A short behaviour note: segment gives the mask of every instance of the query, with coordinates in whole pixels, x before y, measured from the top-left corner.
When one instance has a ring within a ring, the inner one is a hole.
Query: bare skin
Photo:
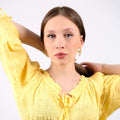
[[[48,21],[45,27],[44,34],[45,38],[44,39],[45,47],[49,57],[50,57],[51,61],[51,65],[49,69],[47,71],[51,76],[56,83],[59,84],[62,89],[61,93],[67,93],[69,92],[79,83],[81,76],[76,72],[74,62],[75,57],[79,47],[80,48],[81,48],[83,44],[82,35],[80,35],[79,31],[76,25],[73,23],[68,19],[62,16],[57,16]],[[55,56],[57,55],[55,54],[61,52],[66,54],[65,56],[61,58],[62,57]]]
[[[23,26],[13,21],[12,22],[16,27],[19,33],[21,42],[25,44],[29,45],[41,51],[42,52],[44,52],[44,47],[41,41],[41,40],[40,36],[31,31]]]
[[[65,62],[70,64],[62,65],[61,66],[56,64],[51,65],[51,66],[47,71],[53,79],[54,81],[60,85],[62,89],[61,93],[67,93],[72,90],[75,86],[77,86],[79,82],[81,77],[80,74],[77,73],[74,66],[74,57],[72,58],[71,56],[71,61],[67,61]],[[76,68],[78,68],[78,71],[81,72],[86,73],[88,72],[87,69],[91,72],[91,75],[95,73],[96,72],[101,72],[105,74],[120,74],[120,65],[116,65],[102,64],[87,62],[83,62],[85,63],[77,64],[76,63]],[[31,46],[43,52],[44,52],[44,47],[40,39],[40,36],[39,36],[26,28],[20,25],[19,24],[12,21],[14,25],[15,25],[19,32],[21,41],[26,44]],[[63,49],[63,46],[59,46],[59,48],[62,47]],[[58,42],[62,45],[64,45],[60,43],[61,42]],[[85,65],[83,68],[82,65]],[[66,60],[68,60],[67,58]],[[62,60],[61,62],[63,62]],[[64,73],[63,71],[64,69]],[[62,78],[62,82],[61,80]]]
[[[39,50],[45,54],[47,54],[45,52],[44,45],[42,44],[40,36],[30,30],[23,26],[13,21],[12,22],[16,27],[19,33],[21,42],[25,44],[29,45]],[[87,72],[86,68],[82,67],[82,65],[75,63],[75,66],[79,74],[80,73],[87,74]]]
[[[80,64],[83,65],[84,65],[90,69],[91,69],[91,71],[95,72],[93,73],[99,72],[103,72],[101,73],[112,75],[112,74],[116,74],[120,75],[120,65],[119,64],[117,65],[103,64],[99,63],[85,62]]]

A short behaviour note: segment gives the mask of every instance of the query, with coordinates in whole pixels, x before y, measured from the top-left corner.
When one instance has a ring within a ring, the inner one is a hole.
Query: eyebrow
[[[67,28],[62,31],[69,31],[70,30],[75,31],[75,29],[71,28]]]
[[[51,32],[56,32],[53,30],[48,30],[44,32],[48,33]]]
[[[69,31],[70,30],[75,31],[75,29],[71,28],[66,28],[62,31]],[[56,32],[53,30],[47,30],[46,33],[52,32]]]

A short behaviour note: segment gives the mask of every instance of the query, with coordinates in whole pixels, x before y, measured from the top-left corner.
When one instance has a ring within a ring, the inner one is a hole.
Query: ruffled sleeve
[[[1,61],[5,71],[11,84],[14,85],[20,85],[22,86],[26,84],[31,80],[32,76],[34,76],[37,72],[39,69],[39,64],[36,62],[31,62],[25,50],[21,45],[21,42],[19,38],[19,34],[17,29],[11,21],[11,18],[6,15],[5,13],[0,11],[0,59]]]
[[[102,118],[100,120],[104,119],[105,118],[106,118],[116,110],[119,108],[120,108],[120,75],[103,75],[103,93],[101,99],[101,104],[102,108],[101,106],[102,114]]]

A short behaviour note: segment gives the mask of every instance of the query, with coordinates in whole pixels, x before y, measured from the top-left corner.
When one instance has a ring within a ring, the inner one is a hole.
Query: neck
[[[80,77],[80,75],[76,72],[74,63],[72,64],[61,65],[57,65],[52,63],[50,68],[47,70],[51,77],[55,80],[62,81],[60,80],[66,81],[66,82],[74,79]]]

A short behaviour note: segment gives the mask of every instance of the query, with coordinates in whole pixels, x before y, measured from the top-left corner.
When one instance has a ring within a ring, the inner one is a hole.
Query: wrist
[[[107,64],[103,64],[102,67],[102,73],[107,74],[112,74],[111,68],[112,70],[112,65]]]
[[[106,64],[102,64],[101,67],[101,72],[105,74],[105,68]]]

